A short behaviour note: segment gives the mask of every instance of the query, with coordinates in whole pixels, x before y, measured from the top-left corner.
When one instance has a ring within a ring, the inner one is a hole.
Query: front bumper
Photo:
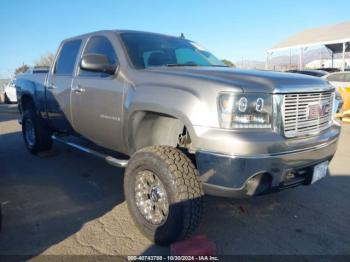
[[[313,171],[313,167],[319,163],[331,160],[336,151],[338,139],[338,134],[326,142],[306,148],[278,153],[250,155],[232,155],[222,154],[201,150],[196,151],[196,162],[200,175],[201,180],[206,194],[227,197],[238,197],[261,194],[272,191],[296,186],[302,184],[310,184],[312,179]]]

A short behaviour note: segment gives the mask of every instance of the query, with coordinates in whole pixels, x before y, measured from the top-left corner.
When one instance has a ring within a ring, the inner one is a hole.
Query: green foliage
[[[227,66],[232,67],[236,67],[234,63],[226,59],[223,59],[222,62]]]
[[[29,66],[25,64],[23,64],[23,65],[15,69],[15,75],[17,75],[21,73],[23,73],[29,69]]]
[[[35,67],[50,67],[53,62],[54,58],[54,54],[50,53],[52,52],[48,52],[45,54],[40,56],[40,58],[35,61],[34,66]],[[26,72],[30,67],[29,65],[25,64],[23,64],[23,65],[15,69],[15,75]]]
[[[41,66],[50,67],[53,62],[54,58],[54,55],[50,52],[47,53],[43,55],[37,60],[36,59],[35,63],[36,68],[37,66]]]

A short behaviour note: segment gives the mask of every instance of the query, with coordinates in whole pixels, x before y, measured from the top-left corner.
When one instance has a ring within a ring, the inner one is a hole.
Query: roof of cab
[[[107,34],[120,34],[127,33],[146,34],[159,35],[171,37],[175,37],[177,36],[166,35],[166,34],[150,32],[133,30],[100,30],[98,31],[90,32],[88,33],[64,39],[62,42],[65,42],[77,39],[80,39],[88,37],[93,35],[102,34],[100,33]]]

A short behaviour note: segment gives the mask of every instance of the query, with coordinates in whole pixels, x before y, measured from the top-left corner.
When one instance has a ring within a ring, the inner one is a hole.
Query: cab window
[[[83,55],[92,54],[99,54],[103,55],[107,57],[110,64],[117,64],[117,56],[115,51],[111,43],[106,37],[102,36],[95,36],[90,38],[84,51]],[[84,70],[80,68],[79,76],[83,76],[102,77],[107,77],[111,75],[101,72],[93,72],[85,70]]]
[[[62,47],[57,60],[54,71],[54,74],[59,75],[65,75],[72,76],[73,74],[74,68],[81,44],[82,41],[79,39],[80,40],[75,40],[68,42],[65,43]]]

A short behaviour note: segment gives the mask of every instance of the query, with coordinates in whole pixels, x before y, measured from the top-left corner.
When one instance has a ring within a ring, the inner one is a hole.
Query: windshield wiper
[[[198,66],[200,65],[189,63],[191,64],[166,64],[165,66],[170,67],[183,66],[181,67],[188,66]]]
[[[212,67],[228,67],[230,66],[222,65],[209,65]]]
[[[165,66],[171,67],[182,66],[182,67],[189,66],[205,67],[228,67],[230,66],[222,65],[202,65],[194,64],[190,63],[192,64],[166,64]]]

